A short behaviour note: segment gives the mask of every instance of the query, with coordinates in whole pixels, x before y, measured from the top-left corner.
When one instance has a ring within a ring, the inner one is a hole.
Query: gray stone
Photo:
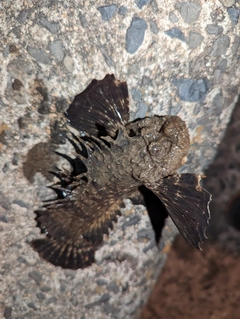
[[[179,8],[179,13],[180,11],[181,16],[186,23],[191,24],[197,21],[199,17],[201,10],[201,6],[198,4],[194,2],[183,2],[179,4],[177,4],[177,8]]]
[[[113,281],[111,281],[107,286],[107,290],[114,293],[118,293],[119,292],[119,288],[117,284]]]
[[[0,215],[0,221],[5,223],[9,223],[9,220],[7,216],[5,215]]]
[[[69,56],[65,56],[64,61],[63,59],[63,63],[68,72],[72,73],[74,69],[74,63],[73,59]]]
[[[37,311],[37,308],[33,302],[29,302],[31,303],[27,303],[28,307],[33,309],[33,310]]]
[[[108,293],[106,293],[102,295],[97,301],[90,303],[86,305],[85,304],[85,308],[90,309],[93,307],[102,303],[104,303],[110,299],[110,294]]]
[[[179,19],[173,11],[172,10],[169,14],[169,21],[173,23],[179,22],[178,21]]]
[[[28,273],[30,274],[28,274],[29,278],[33,279],[39,286],[42,281],[42,275],[39,271],[35,270],[32,271]]]
[[[135,2],[140,9],[143,9],[141,8],[149,3],[149,0],[136,0]]]
[[[37,294],[36,292],[36,296],[39,300],[43,300],[46,299],[45,294],[41,293],[43,292],[38,292]]]
[[[19,14],[16,19],[17,19],[18,22],[22,23],[26,22],[26,21],[30,16],[32,12],[32,10],[30,9],[25,9],[23,10],[19,13]]]
[[[217,67],[220,71],[221,69],[221,72],[225,72],[227,68],[227,60],[225,59],[220,59],[217,65]]]
[[[110,21],[113,17],[115,14],[117,10],[117,6],[115,5],[105,5],[107,6],[102,6],[97,8],[98,10],[101,14],[102,20],[105,21]]]
[[[10,210],[11,206],[10,202],[6,196],[1,192],[0,193],[0,206],[6,210],[8,210],[6,211]]]
[[[184,33],[179,29],[177,28],[173,28],[164,32],[165,34],[172,38],[176,38],[180,40],[185,42],[186,41]]]
[[[152,229],[148,228],[142,228],[144,229],[140,229],[137,233],[138,240],[139,238],[140,240],[144,238],[150,239],[149,240],[154,238],[154,231]]]
[[[41,25],[48,30],[53,34],[55,34],[59,31],[60,27],[59,23],[57,22],[49,22],[46,18],[45,16],[41,16],[39,20],[40,25]]]
[[[57,40],[56,40],[52,42],[51,41],[49,48],[52,55],[54,55],[59,62],[62,62],[64,58],[65,53],[64,52],[64,47],[61,41]]]
[[[195,80],[189,79],[178,79],[173,81],[174,83],[178,88],[178,94],[180,99],[184,101],[193,102],[199,101],[200,100],[204,98],[208,90],[208,84],[206,79],[202,78],[202,79]]]
[[[202,42],[204,38],[202,35],[196,32],[194,32],[190,31],[189,33],[188,44],[189,48],[194,49],[198,47]]]
[[[127,7],[123,6],[120,6],[118,10],[118,13],[123,16],[125,16],[127,12],[128,8],[127,10]]]
[[[3,315],[5,319],[11,319],[12,317],[12,307],[6,307],[4,311],[4,314]]]
[[[51,61],[48,54],[45,52],[43,50],[28,46],[27,49],[28,53],[35,59],[40,63],[49,65],[50,63],[51,65]]]
[[[28,75],[29,76],[32,74],[33,70],[29,61],[26,61],[21,58],[17,58],[19,59],[15,59],[10,62],[7,67],[8,70],[15,78],[20,79],[24,78]]]
[[[131,218],[126,222],[123,224],[122,229],[124,230],[129,227],[135,225],[141,220],[140,216],[136,215],[135,216]]]
[[[212,107],[214,115],[219,116],[221,114],[224,107],[223,98],[221,93],[219,93],[215,95],[212,102]]]
[[[20,199],[15,199],[13,202],[13,204],[16,204],[21,207],[28,208],[29,208],[29,204],[26,203]]]
[[[88,25],[87,21],[84,14],[81,12],[79,12],[78,16],[81,24],[83,28],[86,28]]]
[[[143,118],[145,117],[148,110],[148,106],[145,103],[141,102],[138,105],[138,109],[135,115],[135,119],[139,118]]]
[[[147,23],[143,19],[136,17],[135,16],[132,20],[131,24],[127,31],[126,36],[126,49],[128,53],[134,54],[139,48],[143,42],[146,29],[147,29]]]
[[[101,279],[97,279],[96,282],[99,286],[103,286],[107,284],[107,283],[106,279],[100,278]]]
[[[109,55],[107,51],[104,47],[101,47],[100,49],[104,58],[104,59],[106,63],[109,67],[115,67],[115,64],[111,57]]]
[[[240,9],[232,8],[228,8],[227,11],[231,20],[231,21],[233,25],[237,25],[239,20],[240,10]]]
[[[10,164],[9,162],[6,162],[3,167],[2,170],[3,173],[5,173],[9,170]]]
[[[142,96],[141,91],[135,88],[134,87],[131,91],[132,97],[134,101],[139,102],[142,100]]]
[[[206,26],[206,30],[209,34],[213,34],[218,35],[222,33],[223,31],[223,27],[215,24],[210,24]]]
[[[233,42],[232,47],[232,49],[231,47],[233,55],[236,55],[240,47],[240,36],[238,36],[236,35]]]
[[[230,42],[229,36],[223,35],[222,36],[215,40],[213,44],[211,55],[212,56],[221,56],[221,55],[225,54],[229,46]]]
[[[150,29],[153,34],[158,34],[159,30],[158,26],[157,25],[154,21],[151,20],[149,23],[150,25]]]

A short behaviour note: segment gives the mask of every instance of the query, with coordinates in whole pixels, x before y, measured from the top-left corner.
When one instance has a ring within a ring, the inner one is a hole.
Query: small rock
[[[209,34],[213,34],[218,35],[222,33],[223,31],[223,27],[215,24],[209,24],[208,26],[207,24],[206,30]]]
[[[80,12],[79,12],[78,16],[81,24],[83,28],[86,28],[88,25],[87,21],[84,14]]]
[[[141,220],[140,216],[136,216],[138,215],[135,216],[131,218],[126,222],[123,224],[122,229],[124,230],[128,227],[135,225]]]
[[[118,10],[118,13],[123,16],[125,16],[127,12],[128,8],[127,10],[127,7],[123,6],[120,6]]]
[[[107,51],[104,47],[101,47],[100,49],[104,58],[104,59],[106,63],[109,67],[115,67],[115,64],[111,57],[109,55]]]
[[[9,220],[7,216],[5,215],[0,215],[0,221],[5,223],[9,223]]]
[[[68,72],[72,73],[74,69],[74,63],[73,59],[69,56],[65,56],[64,61],[63,59],[63,63],[66,68]]]
[[[172,38],[176,38],[180,40],[185,42],[186,41],[185,37],[183,33],[180,29],[176,28],[173,28],[164,32],[165,34]]]
[[[65,112],[69,106],[67,100],[65,99],[61,99],[63,100],[58,100],[55,105],[56,107],[56,111],[59,113]]]
[[[202,35],[196,32],[192,32],[192,30],[189,34],[188,43],[189,48],[194,49],[198,47],[202,42],[204,38]]]
[[[30,76],[33,72],[33,70],[29,61],[26,61],[20,58],[16,59],[15,59],[8,64],[7,69],[12,75],[15,78],[19,79],[23,79],[27,76]]]
[[[141,91],[137,90],[139,89],[133,88],[131,91],[131,93],[132,97],[135,102],[141,102],[142,96]]]
[[[145,103],[141,102],[140,102],[138,106],[138,110],[135,115],[135,119],[142,118],[144,118],[145,117],[148,110],[148,106]]]
[[[5,307],[4,314],[3,315],[5,319],[11,319],[12,317],[12,308],[10,307]]]
[[[213,44],[211,55],[212,56],[221,56],[221,55],[225,54],[229,46],[230,42],[229,36],[223,35],[222,36],[215,40]]]
[[[28,46],[27,49],[28,53],[35,59],[40,63],[49,65],[50,63],[51,65],[51,61],[47,53],[46,53],[42,50],[41,49],[37,49],[33,47]]]
[[[64,52],[64,47],[61,41],[57,40],[56,40],[52,42],[51,42],[49,47],[51,54],[55,56],[58,61],[58,62],[62,62],[64,58],[65,53]]]
[[[104,279],[97,279],[96,282],[99,286],[103,286],[107,284],[107,281]]]
[[[217,65],[217,67],[220,71],[221,70],[222,73],[226,71],[227,67],[227,60],[225,59],[220,59]]]
[[[33,302],[31,302],[27,304],[29,308],[31,308],[35,310],[36,312],[37,308]]]
[[[107,290],[114,293],[118,293],[119,292],[119,288],[117,284],[113,281],[111,281],[107,286]]]
[[[224,107],[223,98],[221,93],[219,93],[215,95],[212,102],[212,108],[214,112],[213,114],[216,116],[220,116]]]
[[[150,29],[153,34],[158,34],[159,30],[158,26],[157,25],[154,21],[151,20],[149,23],[150,25]]]
[[[40,300],[44,300],[46,297],[44,296],[46,295],[41,292],[37,292],[39,293],[36,293],[36,297]]]
[[[145,33],[145,31],[147,28],[147,23],[143,19],[136,17],[135,16],[132,20],[131,24],[127,31],[126,36],[126,49],[130,54],[134,54],[139,48],[143,42]]]
[[[9,170],[10,164],[9,162],[6,162],[3,167],[2,170],[3,173],[5,173]]]
[[[25,23],[26,21],[30,16],[32,12],[32,10],[30,9],[25,9],[21,11],[17,17],[18,18],[16,18],[19,23]]]
[[[169,14],[169,21],[173,23],[179,22],[178,21],[179,19],[178,18],[174,12],[172,10]]]
[[[197,21],[199,17],[201,10],[201,6],[198,4],[194,2],[183,2],[179,4],[177,4],[177,8],[179,9],[180,14],[185,22],[189,24],[191,24]]]
[[[14,152],[12,160],[12,165],[13,165],[17,166],[19,161],[19,157],[18,153]]]
[[[240,36],[238,36],[236,35],[232,45],[232,49],[231,47],[233,55],[237,54],[238,51],[240,47]]]
[[[143,9],[141,8],[149,3],[149,0],[136,0],[135,2],[140,9]]]
[[[13,204],[16,204],[21,207],[25,208],[29,208],[31,206],[20,199],[15,199],[13,202]]]
[[[240,9],[232,8],[228,8],[227,11],[231,20],[231,21],[233,25],[237,25],[239,20],[240,10]]]
[[[148,228],[142,228],[144,229],[140,229],[137,233],[138,240],[139,238],[140,240],[144,238],[150,239],[149,240],[154,238],[154,231],[152,229]]]
[[[53,34],[55,34],[59,31],[60,27],[59,23],[57,22],[50,22],[42,15],[39,20],[40,24],[48,30]]]
[[[28,273],[30,274],[28,274],[29,278],[33,279],[39,286],[42,281],[42,275],[39,271],[35,270],[32,271]]]
[[[113,17],[115,14],[117,10],[117,6],[115,5],[105,5],[107,6],[102,6],[97,8],[97,9],[101,14],[102,20],[105,21],[110,21]]]
[[[205,97],[206,94],[208,90],[208,87],[207,80],[203,78],[201,79],[196,80],[188,79],[179,79],[174,81],[174,84],[178,87],[178,91],[179,97],[181,100],[191,102],[195,102],[200,100]]]

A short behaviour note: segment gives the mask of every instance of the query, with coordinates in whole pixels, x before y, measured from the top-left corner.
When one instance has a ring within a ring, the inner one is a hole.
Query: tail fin
[[[66,241],[67,240],[61,241],[57,240],[53,238],[47,238],[34,240],[33,240],[30,245],[37,251],[42,258],[56,266],[60,266],[67,269],[73,269],[84,268],[91,265],[95,261],[94,256],[94,247],[90,243],[83,239],[79,240],[78,242],[74,242],[70,240]]]

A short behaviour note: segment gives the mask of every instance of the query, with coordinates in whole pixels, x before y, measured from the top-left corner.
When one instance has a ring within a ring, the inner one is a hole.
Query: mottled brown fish
[[[160,208],[163,202],[169,215],[183,236],[190,245],[199,248],[199,243],[203,241],[210,217],[209,206],[211,195],[200,186],[200,176],[193,174],[177,174],[177,169],[182,165],[190,144],[188,131],[184,122],[178,116],[156,116],[139,119],[129,123],[129,103],[127,83],[116,80],[114,75],[108,75],[101,81],[93,80],[87,88],[77,96],[67,110],[66,115],[71,125],[80,132],[78,136],[73,134],[70,140],[77,153],[76,159],[63,155],[71,163],[73,168],[71,172],[55,172],[60,182],[51,187],[57,192],[58,198],[45,205],[43,209],[36,212],[37,225],[47,237],[32,241],[32,246],[43,258],[57,266],[74,269],[83,268],[91,265],[94,261],[94,254],[102,242],[104,234],[108,234],[109,228],[113,228],[113,221],[117,223],[117,217],[121,203],[124,198],[138,197],[137,192],[143,187],[158,200],[151,203],[158,215],[162,214]]]

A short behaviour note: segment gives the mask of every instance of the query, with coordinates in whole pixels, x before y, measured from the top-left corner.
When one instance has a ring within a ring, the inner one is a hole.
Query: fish
[[[101,246],[104,235],[108,235],[121,213],[120,209],[124,199],[129,198],[136,204],[144,204],[148,207],[152,206],[157,217],[152,219],[154,229],[158,228],[163,207],[189,245],[198,249],[206,236],[205,232],[210,220],[209,204],[212,196],[200,185],[201,175],[190,173],[178,174],[177,171],[184,163],[190,147],[190,139],[186,124],[180,117],[167,115],[161,116],[157,115],[129,121],[129,97],[127,83],[116,79],[113,74],[108,74],[101,80],[92,80],[85,90],[76,96],[70,105],[65,114],[69,124],[77,133],[72,133],[68,139],[74,149],[75,158],[64,154],[59,154],[71,163],[71,170],[59,170],[53,173],[59,181],[50,187],[56,192],[56,198],[44,204],[42,208],[35,212],[37,226],[46,237],[35,239],[30,244],[37,251],[42,258],[56,266],[68,269],[83,269],[92,265],[95,261],[95,253]],[[148,198],[140,195],[144,193],[148,194]]]

